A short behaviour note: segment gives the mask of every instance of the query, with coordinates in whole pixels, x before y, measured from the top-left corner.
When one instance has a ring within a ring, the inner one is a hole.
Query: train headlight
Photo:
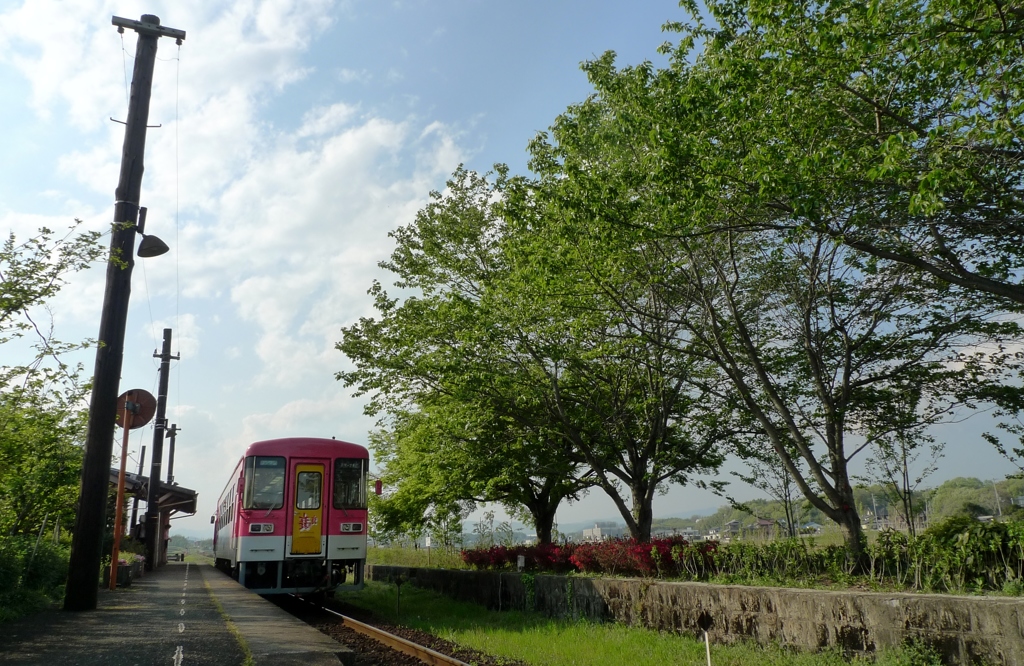
[[[261,533],[266,534],[273,533],[274,529],[274,525],[271,523],[251,523],[249,526],[249,533]]]
[[[340,531],[343,533],[361,533],[363,530],[363,523],[340,523]]]

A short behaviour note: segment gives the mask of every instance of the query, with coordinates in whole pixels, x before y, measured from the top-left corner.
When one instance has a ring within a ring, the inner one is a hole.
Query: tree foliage
[[[1024,398],[1019,382],[1022,239],[1021,117],[1024,10],[1011,3],[900,0],[885,3],[711,0],[705,12],[688,0],[689,21],[668,26],[681,35],[666,67],[616,67],[613,52],[584,64],[595,94],[570,108],[530,144],[532,177],[499,177],[495,187],[461,169],[411,226],[394,233],[398,246],[388,266],[411,295],[396,299],[373,287],[380,318],[347,329],[341,347],[357,364],[340,378],[373,396],[369,411],[402,416],[399,440],[430,427],[429,447],[452,441],[464,453],[483,441],[492,449],[517,441],[554,449],[577,479],[589,479],[613,498],[634,538],[649,539],[653,498],[659,488],[715,471],[725,454],[778,463],[813,508],[844,528],[855,560],[864,542],[850,466],[867,449],[890,463],[908,515],[915,511],[909,464],[926,428],[961,416],[985,400],[997,405],[1014,434]],[[475,463],[472,472],[484,487],[495,472]]]
[[[0,620],[11,619],[40,608],[61,595],[67,572],[67,552],[60,546],[60,534],[72,526],[77,501],[85,423],[83,403],[87,388],[80,379],[81,367],[68,366],[62,354],[81,345],[57,341],[48,308],[51,300],[74,274],[102,255],[102,249],[97,243],[97,234],[77,232],[78,222],[62,237],[45,228],[24,242],[10,233],[0,249],[0,347],[5,361],[0,366],[0,588]]]
[[[685,380],[687,361],[668,346],[654,347],[622,321],[629,314],[598,291],[554,221],[544,215],[530,216],[530,196],[516,208],[496,205],[496,192],[479,176],[459,170],[451,179],[447,195],[438,194],[413,225],[394,233],[399,246],[386,266],[399,275],[398,287],[420,290],[400,303],[377,285],[373,288],[381,320],[365,319],[345,331],[339,347],[356,363],[356,371],[338,374],[340,379],[376,394],[368,410],[401,415],[406,422],[434,428],[430,446],[441,453],[449,441],[464,459],[495,451],[504,452],[487,467],[474,460],[474,474],[464,465],[465,480],[455,485],[442,481],[436,484],[469,499],[519,503],[532,515],[540,538],[549,538],[555,508],[562,499],[575,499],[584,488],[597,484],[611,496],[630,529],[638,538],[649,539],[653,497],[668,482],[685,482],[694,471],[713,469],[722,458],[714,444],[718,430],[693,427],[696,412],[713,413]],[[666,341],[674,335],[667,321],[649,320]],[[454,423],[446,419],[453,409],[462,410]],[[483,474],[496,465],[505,467],[501,474]],[[396,429],[397,434],[411,437],[411,431]],[[508,472],[519,480],[509,484]]]
[[[379,283],[372,287],[380,319],[365,318],[346,330],[338,346],[354,363],[355,369],[337,374],[338,378],[372,396],[366,412],[380,417],[383,430],[374,438],[374,452],[385,467],[385,480],[397,482],[397,491],[381,505],[382,526],[421,528],[431,515],[456,515],[477,502],[501,502],[514,511],[528,514],[541,540],[550,540],[555,512],[561,500],[578,498],[592,482],[538,417],[538,389],[517,372],[513,339],[517,331],[502,303],[491,294],[507,272],[498,244],[502,237],[502,220],[493,210],[493,186],[483,177],[460,169],[451,177],[448,194],[433,193],[431,203],[419,213],[414,224],[392,232],[397,244],[390,261],[382,264],[398,277],[397,287],[413,294],[403,299],[391,299]]]
[[[6,343],[30,330],[36,330],[48,345],[47,327],[36,323],[32,309],[43,305],[64,286],[69,275],[81,270],[101,256],[102,249],[97,243],[98,234],[91,232],[75,232],[81,222],[77,221],[64,236],[58,236],[48,228],[41,228],[36,235],[20,242],[13,233],[9,234],[0,248],[0,344]]]
[[[992,295],[1015,307],[1024,303],[1021,248],[1022,106],[1024,99],[1024,13],[1016,3],[954,0],[875,2],[845,0],[811,3],[776,0],[713,0],[707,3],[710,22],[690,2],[691,23],[672,25],[684,35],[662,80],[666,93],[681,95],[675,117],[699,114],[704,120],[700,136],[678,132],[674,121],[660,127],[658,137],[659,152],[674,177],[686,178],[689,152],[709,149],[715,156],[693,185],[721,187],[733,213],[726,225],[791,231],[811,229],[877,258],[903,263],[951,284]]]
[[[81,446],[84,429],[84,413],[79,405],[67,402],[62,391],[47,390],[41,383],[34,381],[28,385],[0,392],[0,537],[34,533],[47,521],[49,526],[73,523],[82,453]]]
[[[850,28],[866,22],[882,32],[897,25],[910,32],[930,30],[931,11],[902,5],[862,7],[847,3],[720,2],[709,6],[717,26],[705,26],[694,8],[694,26],[674,26],[685,34],[668,68],[656,71],[648,64],[616,70],[611,52],[585,66],[596,93],[587,101],[572,107],[532,144],[532,167],[554,193],[550,198],[577,244],[603,248],[604,257],[590,263],[603,288],[646,317],[660,317],[678,327],[672,345],[716,368],[724,383],[704,384],[735,416],[733,450],[746,457],[768,444],[810,503],[847,530],[853,553],[863,539],[848,466],[863,448],[902,429],[915,429],[951,418],[957,408],[1006,389],[1019,361],[1003,346],[1019,338],[1018,326],[1000,317],[1016,304],[986,280],[1014,278],[1015,260],[970,243],[961,233],[965,216],[990,212],[963,204],[981,190],[964,190],[978,163],[963,163],[933,187],[942,172],[941,163],[909,157],[899,164],[902,176],[879,170],[902,127],[866,134],[846,130],[863,112],[835,101],[864,82],[845,49],[874,49],[870,32]],[[943,91],[923,81],[906,85],[919,106],[941,105]],[[871,233],[928,259],[929,265],[863,244]],[[874,67],[910,79],[897,49],[883,52]],[[627,292],[635,284],[654,285],[659,298],[633,299]],[[955,237],[962,247],[957,271],[952,271],[948,249]],[[942,193],[961,198],[958,218],[947,217],[954,201],[940,201]],[[923,146],[923,155],[944,154],[945,148]],[[919,395],[912,408],[901,408],[910,392]],[[932,166],[908,181],[910,168],[924,169],[924,161]],[[803,49],[814,70],[794,54]],[[871,118],[886,116],[875,104]],[[822,104],[823,85],[833,96]]]
[[[47,302],[61,290],[70,275],[86,267],[103,253],[95,233],[79,233],[78,222],[63,237],[44,227],[30,239],[21,242],[11,233],[0,249],[0,341],[11,360],[19,353],[27,354],[21,361],[0,366],[0,537],[35,533],[44,525],[68,525],[72,522],[79,476],[84,419],[81,402],[85,389],[79,377],[81,369],[68,366],[62,359],[62,353],[81,345],[63,343],[54,338],[51,324],[45,319]],[[13,341],[21,337],[31,342],[19,352],[13,352]]]

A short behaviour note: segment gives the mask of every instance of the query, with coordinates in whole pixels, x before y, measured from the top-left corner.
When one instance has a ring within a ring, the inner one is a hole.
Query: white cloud
[[[343,83],[368,83],[372,78],[372,76],[368,70],[356,70],[345,68],[341,68],[337,73],[337,79]]]
[[[154,344],[161,347],[163,338],[163,329],[168,328],[172,329],[172,354],[180,355],[182,359],[193,359],[198,356],[200,347],[200,336],[203,329],[197,325],[197,315],[192,313],[183,313],[172,319],[158,319],[144,326],[144,332],[152,337]]]
[[[319,396],[307,397],[287,402],[272,412],[252,414],[244,419],[242,427],[243,436],[256,439],[291,435],[295,433],[309,433],[324,437],[334,436],[339,439],[361,443],[366,429],[357,434],[343,424],[347,421],[367,419],[359,414],[360,409],[356,403],[346,397],[345,392],[336,385]]]
[[[319,107],[307,112],[303,120],[302,126],[296,134],[299,137],[308,137],[325,135],[338,130],[349,122],[354,115],[356,110],[354,106],[343,103],[337,103],[327,107]]]
[[[222,486],[227,470],[249,441],[302,433],[361,441],[369,424],[360,405],[332,376],[346,361],[334,348],[342,327],[371,312],[366,290],[393,247],[387,232],[409,222],[465,155],[458,132],[449,125],[417,117],[375,117],[360,100],[323,96],[287,107],[293,84],[317,73],[307,58],[310,44],[342,12],[329,0],[255,0],[228,5],[197,0],[58,3],[52,0],[34,0],[0,14],[0,63],[20,72],[32,87],[31,108],[40,117],[71,123],[69,147],[54,167],[74,185],[62,190],[44,182],[39,189],[99,231],[109,229],[125,128],[106,119],[125,117],[121,40],[108,20],[114,14],[136,19],[143,13],[156,13],[165,25],[189,32],[180,52],[171,40],[160,40],[149,123],[163,127],[148,130],[142,204],[148,208],[147,232],[161,237],[171,248],[170,254],[135,264],[123,383],[148,387],[154,376],[152,352],[165,326],[174,329],[174,351],[183,357],[172,376],[171,412],[182,427],[175,475],[186,486],[204,489],[204,503],[212,503],[208,488]],[[76,324],[84,336],[95,336],[104,292],[103,264],[74,278],[53,303],[59,324]],[[42,225],[60,229],[72,220],[0,210],[0,221],[22,235]],[[340,81],[370,81],[368,71],[340,70]],[[134,52],[134,33],[123,39],[129,55]],[[82,359],[91,368],[92,351]]]

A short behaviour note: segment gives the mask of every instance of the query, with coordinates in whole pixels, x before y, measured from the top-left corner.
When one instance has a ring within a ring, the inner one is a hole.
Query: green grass
[[[398,591],[395,585],[370,581],[362,592],[339,595],[339,599],[368,610],[387,621],[426,631],[456,643],[497,656],[521,660],[537,666],[580,666],[594,664],[606,666],[633,666],[637,664],[706,664],[704,642],[694,638],[617,625],[568,620],[555,620],[536,613],[513,611],[504,612],[488,611],[478,605],[455,601],[406,584],[401,587],[400,612],[398,606]],[[798,653],[776,647],[763,648],[752,644],[711,645],[712,663],[716,666],[790,665],[803,666],[838,666],[849,663],[838,652]],[[854,660],[858,664],[875,663],[886,666],[928,666],[941,663],[929,651],[911,648],[886,652],[873,662],[868,659]]]
[[[447,552],[442,549],[424,549],[404,548],[393,546],[389,547],[368,547],[367,552],[367,563],[394,566],[442,568],[451,569],[466,569],[470,568],[462,560],[458,551],[452,552]]]

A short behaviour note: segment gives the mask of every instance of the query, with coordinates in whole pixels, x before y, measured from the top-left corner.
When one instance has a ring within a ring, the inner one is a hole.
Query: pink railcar
[[[367,508],[368,454],[364,446],[330,439],[308,438],[287,438],[250,443],[219,497],[214,523],[214,547],[217,566],[235,576],[240,583],[260,594],[296,593],[303,594],[362,588],[367,539]]]

